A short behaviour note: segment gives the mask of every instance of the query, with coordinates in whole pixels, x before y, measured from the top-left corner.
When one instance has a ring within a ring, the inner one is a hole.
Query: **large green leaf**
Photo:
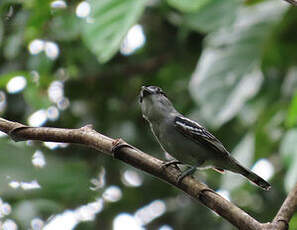
[[[241,3],[237,0],[212,0],[207,2],[208,3],[204,5],[196,12],[183,15],[183,24],[191,29],[206,33],[216,30],[224,26],[232,24],[235,19],[237,11]]]
[[[286,125],[289,127],[291,127],[295,125],[296,123],[297,125],[297,91],[292,99],[291,104],[289,108],[287,117],[286,121]]]
[[[193,12],[198,10],[208,3],[209,2],[213,0],[167,0],[168,4],[183,12]]]
[[[214,32],[207,36],[204,49],[190,83],[190,90],[194,98],[201,106],[201,116],[205,118],[213,126],[219,126],[229,120],[236,115],[246,101],[255,95],[258,91],[262,82],[262,73],[260,70],[261,52],[267,38],[273,30],[274,26],[280,19],[287,8],[286,6],[278,1],[270,1],[250,7],[245,6],[240,9],[238,16],[233,25],[223,28],[216,32]]]
[[[93,0],[90,2],[92,9],[91,18],[93,19],[93,23],[82,23],[83,29],[83,38],[85,43],[89,48],[97,57],[100,62],[103,63],[107,61],[117,52],[121,42],[131,26],[135,24],[141,15],[144,9],[147,0],[124,0],[126,1],[118,0]]]

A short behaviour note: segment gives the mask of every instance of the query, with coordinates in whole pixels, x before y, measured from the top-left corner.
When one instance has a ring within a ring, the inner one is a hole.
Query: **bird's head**
[[[142,86],[140,94],[140,101],[143,117],[148,120],[157,119],[168,116],[171,112],[175,112],[175,110],[172,104],[163,91],[160,87],[154,86]]]

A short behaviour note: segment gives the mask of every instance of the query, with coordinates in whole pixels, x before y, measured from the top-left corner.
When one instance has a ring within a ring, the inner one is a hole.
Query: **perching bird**
[[[271,186],[270,184],[250,170],[244,167],[234,158],[230,154],[219,140],[213,135],[198,123],[183,116],[176,110],[161,88],[154,86],[143,86],[140,93],[140,100],[143,117],[149,122],[152,131],[154,135],[163,149],[165,151],[181,163],[192,166],[191,168],[183,172],[180,176],[179,181],[183,179],[184,177],[193,173],[198,168],[212,168],[222,173],[225,169],[242,175],[265,190],[269,190]]]

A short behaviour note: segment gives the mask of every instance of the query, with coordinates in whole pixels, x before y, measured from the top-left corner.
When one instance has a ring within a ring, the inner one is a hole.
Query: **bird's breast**
[[[178,160],[186,164],[193,165],[199,161],[206,160],[208,154],[203,147],[189,139],[182,134],[175,128],[173,123],[167,121],[155,126],[151,126],[152,130],[158,141],[164,150],[172,156]]]

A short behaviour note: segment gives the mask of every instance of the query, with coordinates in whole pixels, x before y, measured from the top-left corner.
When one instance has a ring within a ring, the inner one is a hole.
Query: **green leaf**
[[[84,41],[87,46],[98,58],[99,62],[103,63],[108,61],[117,52],[124,37],[130,28],[132,26],[137,22],[143,11],[147,0],[124,0],[126,1],[118,0],[93,0],[90,2],[92,9],[91,17],[94,21],[91,23],[83,23],[81,24],[84,29],[83,32],[83,37]]]
[[[218,29],[224,26],[232,24],[235,19],[237,11],[241,3],[237,0],[212,0],[207,2],[200,10],[194,13],[185,14],[183,17],[183,24],[191,29],[201,32],[207,33]]]
[[[52,21],[50,25],[50,32],[52,36],[55,40],[59,40],[66,41],[77,39],[80,34],[80,29],[81,29],[80,25],[81,21],[75,16],[77,15],[71,14],[66,13],[64,14],[55,16]],[[63,33],[60,32],[63,31]]]
[[[289,108],[287,117],[286,122],[287,127],[291,127],[297,124],[297,90],[293,98],[292,99],[291,104]]]
[[[21,49],[22,41],[23,37],[23,33],[22,32],[18,32],[18,33],[13,34],[6,39],[6,43],[4,47],[4,56],[8,59],[10,60],[15,58],[18,56]]]
[[[213,0],[167,0],[168,4],[177,9],[183,12],[192,12],[196,11],[200,9],[205,5],[211,1]]]
[[[208,35],[205,42],[205,46],[191,81],[190,90],[195,100],[200,104],[201,116],[207,120],[211,126],[217,127],[233,118],[240,110],[244,103],[255,95],[260,88],[263,78],[260,70],[261,50],[265,43],[266,38],[270,35],[275,25],[281,18],[287,7],[278,1],[270,1],[250,7],[242,7],[234,24],[221,29]]]
[[[52,104],[49,99],[47,93],[47,91],[42,89],[42,88],[35,84],[29,84],[25,90],[23,92],[24,97],[26,101],[33,109],[37,110],[39,109],[43,109],[48,107]]]

